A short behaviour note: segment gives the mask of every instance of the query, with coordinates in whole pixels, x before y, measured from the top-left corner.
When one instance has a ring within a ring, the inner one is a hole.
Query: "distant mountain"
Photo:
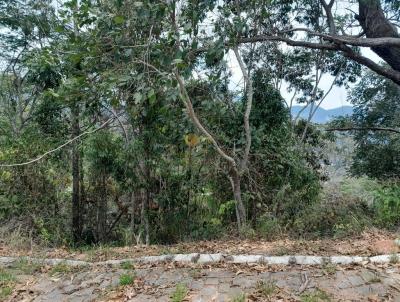
[[[350,115],[353,113],[353,107],[351,106],[342,106],[337,108],[329,109],[318,108],[312,119],[312,122],[322,124],[330,121],[334,117]],[[296,117],[303,107],[304,106],[293,106],[291,112],[292,110],[292,117]],[[306,108],[300,115],[301,118],[306,119],[308,118],[309,110],[309,108]]]

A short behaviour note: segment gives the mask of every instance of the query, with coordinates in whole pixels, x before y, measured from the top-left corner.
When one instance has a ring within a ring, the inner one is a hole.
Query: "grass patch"
[[[188,292],[186,285],[182,284],[178,284],[175,289],[171,296],[171,302],[182,302],[185,298]]]
[[[246,297],[245,293],[240,293],[242,294],[239,294],[232,299],[232,302],[244,302],[246,301]]]
[[[316,289],[316,290],[311,292],[305,293],[302,295],[301,296],[301,302],[328,302],[332,301],[329,295],[324,291],[320,289]]]
[[[119,279],[119,283],[121,286],[125,286],[133,284],[134,281],[136,276],[131,274],[125,274],[121,275]]]
[[[194,279],[200,279],[203,275],[200,269],[196,268],[194,268],[190,270],[189,273],[190,277],[192,277]]]
[[[26,274],[33,274],[40,271],[42,267],[42,264],[28,260],[27,258],[20,258],[19,260],[14,263],[13,267],[17,270],[24,272]]]
[[[277,288],[276,283],[274,280],[270,280],[266,281],[262,280],[260,281],[258,281],[256,285],[256,290],[263,298],[270,299],[272,295],[276,292]]]
[[[2,300],[8,297],[12,292],[15,282],[15,277],[9,272],[0,268],[0,300]]]
[[[121,268],[126,270],[130,270],[134,269],[134,266],[132,262],[130,261],[125,261],[121,263],[120,266]]]
[[[96,245],[92,246],[87,246],[80,248],[80,252],[81,251],[86,255],[85,260],[90,261],[88,262],[100,261],[104,261],[114,257],[116,253],[113,249],[113,247],[108,245]]]
[[[50,271],[50,275],[52,276],[56,274],[64,274],[69,273],[73,270],[72,269],[70,266],[63,262],[62,262],[53,266]]]
[[[326,263],[328,264],[323,265],[322,269],[324,273],[328,275],[332,275],[335,274],[337,269],[335,264],[331,263]]]
[[[12,291],[13,291],[13,287],[11,286],[0,286],[0,300],[2,300],[6,298],[10,295],[11,295]]]
[[[390,256],[389,262],[392,264],[396,264],[399,263],[399,259],[400,261],[398,254],[394,253]]]
[[[381,282],[381,278],[376,274],[374,274],[368,281],[368,283],[379,283]]]

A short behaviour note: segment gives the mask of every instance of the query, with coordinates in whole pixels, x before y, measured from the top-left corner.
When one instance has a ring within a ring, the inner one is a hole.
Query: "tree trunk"
[[[238,172],[233,170],[232,174],[231,179],[232,188],[235,202],[236,215],[239,231],[246,223],[246,213],[244,205],[242,199],[240,180],[240,176]]]
[[[73,142],[72,149],[72,229],[73,239],[74,243],[78,243],[81,239],[82,228],[81,221],[81,214],[80,191],[80,154],[78,146],[79,142],[77,140]],[[79,117],[79,104],[75,104],[71,109],[72,117],[72,137],[76,137],[80,134]]]
[[[143,188],[145,189],[141,189],[141,199],[142,203],[141,214],[141,223],[144,229],[145,240],[145,244],[149,246],[150,241],[149,228],[149,221],[148,217],[149,207],[149,193],[147,188]]]
[[[80,223],[81,233],[83,232],[86,221],[86,212],[87,208],[86,199],[86,195],[84,181],[84,177],[83,160],[84,156],[82,151],[80,152],[79,165],[80,173],[79,178],[79,182],[80,182],[79,186],[80,194],[79,206],[80,218]]]
[[[385,16],[381,6],[380,0],[359,0],[359,15],[355,17],[359,22],[362,28],[366,34],[367,38],[378,38],[389,37],[400,38],[400,36],[396,28]],[[395,70],[400,71],[400,47],[396,46],[380,46],[370,48],[377,54]]]
[[[107,230],[107,200],[106,179],[106,175],[104,171],[103,170],[101,177],[101,178],[98,189],[100,194],[98,202],[97,220],[98,234],[98,239],[100,242],[104,242],[106,238]]]
[[[136,228],[135,219],[137,204],[137,199],[135,195],[135,192],[131,192],[130,196],[131,214],[130,220],[131,236],[131,241],[132,243],[136,241]]]

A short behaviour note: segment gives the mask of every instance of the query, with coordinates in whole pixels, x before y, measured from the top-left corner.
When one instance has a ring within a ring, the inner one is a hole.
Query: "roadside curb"
[[[190,254],[177,254],[154,256],[148,256],[126,259],[111,260],[96,262],[91,262],[78,260],[54,258],[52,259],[44,259],[27,256],[25,257],[0,257],[0,266],[6,267],[11,266],[16,262],[25,259],[37,263],[41,263],[49,265],[56,265],[61,263],[72,266],[91,266],[114,265],[119,265],[126,262],[149,264],[164,263],[181,263],[186,264],[190,263],[197,264],[229,263],[236,264],[253,264],[276,265],[313,265],[340,264],[360,264],[375,263],[379,264],[390,263],[394,263],[398,262],[400,258],[400,254],[389,254],[366,257],[360,256],[304,256],[300,255],[286,256],[247,255],[228,255],[219,253],[215,254],[208,254],[192,253]]]

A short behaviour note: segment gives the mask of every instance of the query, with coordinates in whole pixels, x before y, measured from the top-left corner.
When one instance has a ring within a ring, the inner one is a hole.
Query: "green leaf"
[[[113,20],[115,24],[120,25],[124,23],[125,22],[125,18],[122,16],[115,16]]]
[[[148,93],[148,97],[150,104],[153,104],[154,103],[156,99],[156,95],[154,89],[151,89]]]
[[[134,95],[135,104],[137,104],[141,102],[142,98],[142,94],[138,92],[137,91]]]
[[[174,59],[172,62],[173,66],[174,65],[180,64],[184,62],[182,59]]]

